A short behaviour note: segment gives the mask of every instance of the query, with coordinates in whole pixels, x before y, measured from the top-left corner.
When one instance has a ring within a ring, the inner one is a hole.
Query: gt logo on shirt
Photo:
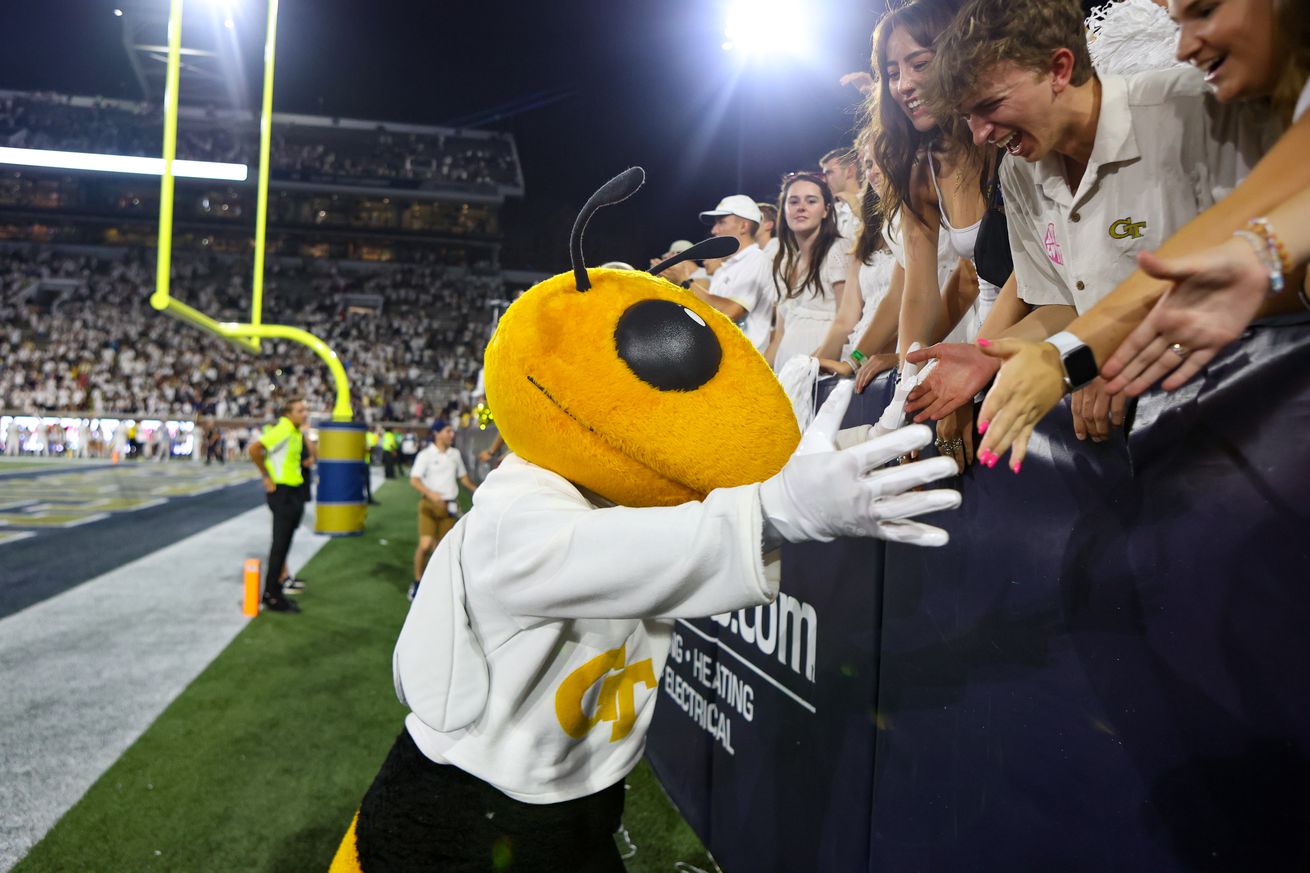
[[[1136,222],[1132,221],[1131,217],[1118,219],[1109,226],[1109,236],[1114,239],[1140,238],[1147,225],[1146,221]]]
[[[588,661],[563,680],[556,693],[555,704],[557,718],[563,730],[573,739],[581,740],[601,721],[612,722],[610,742],[617,742],[628,736],[635,725],[636,711],[634,696],[638,683],[653,691],[657,686],[650,657],[626,666],[626,644],[603,653]],[[593,714],[588,715],[584,708],[588,691],[604,678],[595,697]]]

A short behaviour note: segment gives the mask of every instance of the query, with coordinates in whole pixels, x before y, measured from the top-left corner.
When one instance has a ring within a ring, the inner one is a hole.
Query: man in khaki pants
[[[427,562],[441,539],[453,528],[458,516],[458,486],[461,482],[471,493],[477,487],[470,479],[460,453],[452,448],[456,432],[448,422],[438,419],[433,425],[433,443],[418,453],[412,466],[410,482],[421,495],[418,511],[419,540],[414,559],[414,580],[407,593],[411,601],[416,594]]]

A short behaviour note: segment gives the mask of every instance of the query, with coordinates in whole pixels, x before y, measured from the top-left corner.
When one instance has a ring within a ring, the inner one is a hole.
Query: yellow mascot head
[[[591,197],[575,221],[570,245],[573,270],[533,286],[506,310],[485,352],[485,382],[488,401],[505,442],[518,455],[618,504],[629,506],[671,505],[702,499],[710,490],[761,481],[777,473],[800,440],[794,414],[775,376],[753,345],[730,320],[689,292],[654,275],[629,270],[585,269],[580,240],[591,217],[598,208],[624,200],[642,186],[644,171],[633,167],[611,180]],[[657,274],[678,260],[724,257],[735,251],[736,240],[718,238],[705,241],[650,271]]]

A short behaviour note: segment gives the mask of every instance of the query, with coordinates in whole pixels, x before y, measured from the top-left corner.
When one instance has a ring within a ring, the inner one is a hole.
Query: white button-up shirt
[[[771,278],[769,258],[759,246],[752,244],[741,248],[721,265],[711,278],[709,293],[735,302],[746,310],[746,316],[737,322],[744,334],[758,349],[763,350],[768,344],[776,299],[776,292]]]
[[[1053,152],[1034,164],[1014,159],[1002,161],[1001,176],[1019,297],[1031,305],[1073,304],[1081,315],[1135,271],[1137,252],[1156,249],[1184,225],[1231,191],[1276,139],[1278,128],[1268,113],[1253,104],[1220,104],[1209,92],[1198,69],[1181,68],[1122,77],[1103,76],[1100,113],[1092,154],[1077,191],[1071,191],[1065,177],[1063,157]]]

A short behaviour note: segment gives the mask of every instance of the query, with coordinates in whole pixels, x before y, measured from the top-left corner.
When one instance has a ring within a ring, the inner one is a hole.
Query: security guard
[[[266,569],[262,601],[264,608],[271,611],[296,613],[300,611],[298,605],[284,595],[280,582],[290,545],[303,516],[305,498],[302,489],[304,478],[301,465],[304,443],[301,431],[308,419],[307,406],[302,397],[293,397],[286,400],[279,409],[280,417],[275,425],[265,430],[258,440],[252,442],[248,451],[252,460],[261,473],[268,505],[273,515],[273,537]]]

